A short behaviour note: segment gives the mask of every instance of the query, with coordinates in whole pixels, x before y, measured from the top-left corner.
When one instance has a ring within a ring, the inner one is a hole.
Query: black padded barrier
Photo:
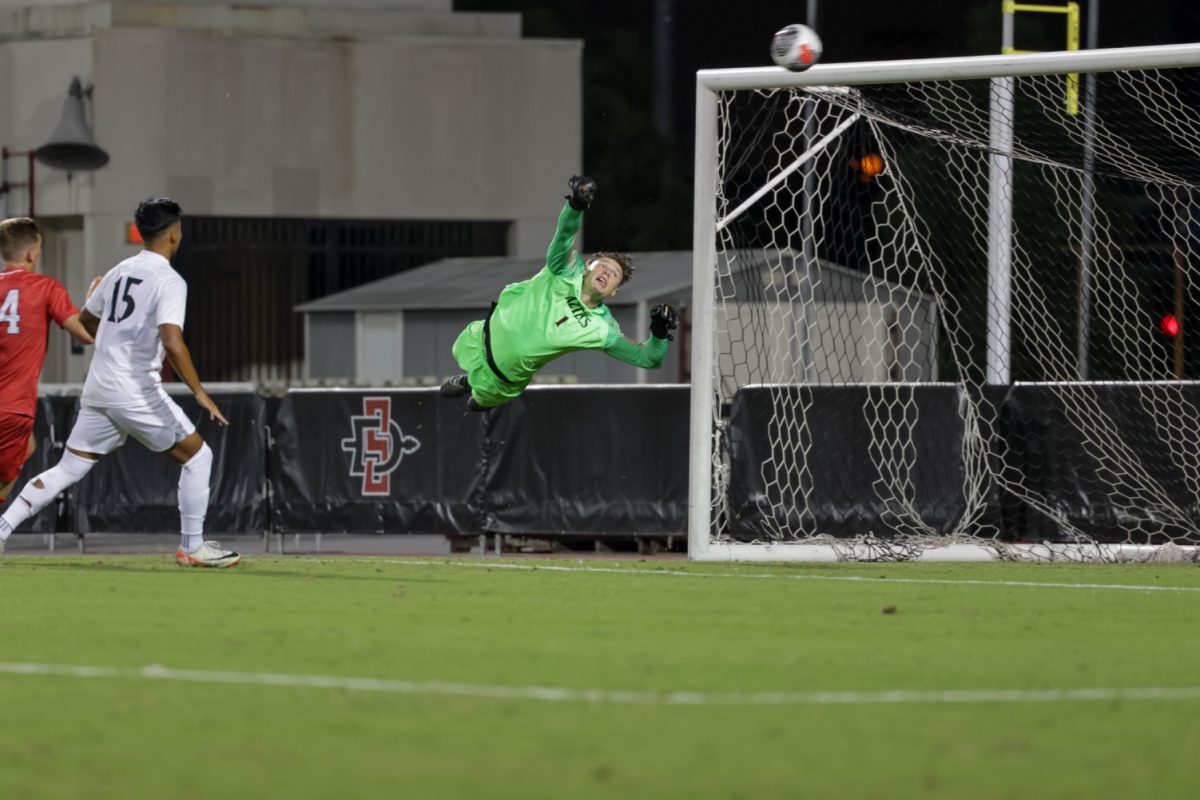
[[[266,463],[266,404],[264,398],[254,392],[211,394],[230,424],[225,428],[209,418],[191,394],[172,395],[213,451],[211,490],[204,534],[262,532],[268,523]],[[180,524],[177,495],[180,467],[165,455],[153,453],[131,438],[113,453],[106,455],[70,493],[69,513],[73,515],[72,529],[77,532],[178,533]],[[70,427],[61,431],[65,442]]]

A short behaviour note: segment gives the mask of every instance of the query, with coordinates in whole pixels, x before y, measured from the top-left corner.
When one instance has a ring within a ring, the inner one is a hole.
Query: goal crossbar
[[[701,70],[697,72],[697,85],[712,92],[772,88],[794,88],[814,86],[838,86],[913,82],[933,80],[961,80],[1040,75],[1058,73],[1085,73],[1117,71],[1127,69],[1151,69],[1200,66],[1200,43],[1174,45],[926,59],[819,64],[799,74],[780,67],[765,67]]]

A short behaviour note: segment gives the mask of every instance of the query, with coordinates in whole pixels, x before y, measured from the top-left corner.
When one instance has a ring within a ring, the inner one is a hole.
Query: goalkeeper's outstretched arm
[[[619,336],[616,341],[603,350],[606,354],[623,362],[645,369],[656,369],[660,367],[668,349],[667,341],[650,337],[642,344]]]
[[[567,201],[560,213],[555,233],[547,252],[546,267],[556,275],[569,276],[575,266],[571,261],[571,249],[573,241],[581,226],[583,212],[588,208],[595,196],[596,188],[595,181],[585,176],[573,176],[569,182],[570,192],[564,197]]]
[[[651,336],[643,343],[634,342],[618,335],[605,349],[605,353],[626,363],[646,369],[656,369],[660,367],[668,349],[668,341],[672,341],[674,336],[669,332],[678,326],[678,312],[674,307],[664,304],[653,308],[651,312]]]

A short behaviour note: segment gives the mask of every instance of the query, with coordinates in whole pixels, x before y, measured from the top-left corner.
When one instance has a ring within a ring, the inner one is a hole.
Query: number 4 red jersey
[[[78,311],[62,284],[54,278],[17,268],[0,271],[0,413],[32,416],[36,414],[37,388],[47,347],[50,319],[61,325]]]

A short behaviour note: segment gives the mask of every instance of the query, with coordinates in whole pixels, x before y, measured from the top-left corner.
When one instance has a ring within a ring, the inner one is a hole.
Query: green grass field
[[[0,798],[320,797],[1110,798],[1195,796],[1200,735],[1200,571],[1194,566],[902,565],[767,566],[528,559],[497,566],[478,560],[251,558],[233,571],[180,571],[168,557],[3,557],[0,569]],[[1151,699],[1119,691],[1138,687],[1184,691]],[[1084,700],[1077,689],[1107,690]],[[99,668],[87,675],[59,667]]]

